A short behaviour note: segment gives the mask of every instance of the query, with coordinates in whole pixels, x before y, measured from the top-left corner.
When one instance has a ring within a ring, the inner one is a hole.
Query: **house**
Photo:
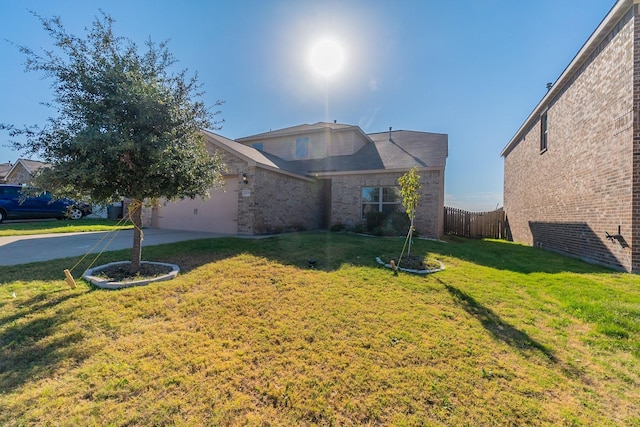
[[[5,182],[9,184],[16,184],[23,185],[28,183],[32,175],[39,169],[45,167],[50,167],[50,164],[39,161],[20,158],[14,163],[6,174],[5,178]]]
[[[634,272],[640,272],[640,99],[640,14],[638,0],[618,0],[609,12],[556,81],[548,86],[547,92],[502,151],[504,159],[504,207],[513,240],[563,253],[617,269]]]
[[[8,163],[0,163],[0,184],[6,183],[6,177],[8,173],[11,169],[12,165],[9,161]]]
[[[416,216],[416,229],[424,236],[438,237],[443,233],[444,174],[448,148],[448,135],[404,130],[367,134],[357,126],[321,122],[313,124],[305,124],[232,140],[204,130],[208,150],[221,156],[227,168],[224,178],[224,190],[213,189],[211,199],[187,199],[176,202],[164,202],[154,209],[150,225],[161,228],[203,231],[230,234],[252,235],[275,233],[291,230],[325,229],[335,224],[354,226],[364,221],[368,211],[391,212],[402,209],[397,179],[415,166],[421,176],[422,194]]]

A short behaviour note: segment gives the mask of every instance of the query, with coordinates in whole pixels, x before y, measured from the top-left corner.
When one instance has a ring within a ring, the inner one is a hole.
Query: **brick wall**
[[[319,203],[319,183],[279,173],[251,165],[235,156],[225,152],[220,152],[227,167],[227,174],[239,176],[244,172],[247,176],[247,184],[240,182],[238,194],[238,234],[248,235],[277,233],[296,230],[310,230],[319,228],[320,214]]]
[[[632,148],[633,166],[632,179],[632,183],[634,190],[632,196],[632,212],[633,224],[631,244],[632,250],[632,271],[636,272],[640,272],[640,115],[640,67],[636,65],[633,71],[633,109]],[[640,5],[634,5],[634,34],[633,55],[634,60],[637,61],[640,56]]]
[[[320,192],[320,183],[315,180],[311,181],[281,174],[261,168],[255,168],[249,178],[255,178],[260,184],[259,189],[252,194],[253,203],[252,210],[254,234],[266,234],[290,231],[297,231],[318,229],[320,225],[321,210],[319,202]]]
[[[362,213],[362,200],[361,191],[362,187],[398,186],[397,180],[404,173],[380,173],[378,174],[356,175],[333,176],[331,192],[331,224],[339,223],[352,226],[363,222]],[[417,173],[421,176],[422,193],[416,213],[415,226],[421,235],[436,238],[443,234],[443,201],[444,189],[443,170],[424,170]]]
[[[634,201],[634,180],[640,185],[640,174],[634,162],[633,128],[634,96],[634,72],[633,67],[635,18],[629,13],[569,82],[548,105],[548,150],[540,153],[540,122],[539,118],[529,129],[515,147],[505,154],[504,193],[504,206],[514,240],[569,254],[594,262],[626,270],[639,270],[632,261],[632,247],[635,240],[634,232],[637,228],[634,217],[640,212],[638,200]],[[606,233],[617,234],[619,226],[622,239],[612,240],[606,238]],[[640,139],[636,131],[636,147]]]

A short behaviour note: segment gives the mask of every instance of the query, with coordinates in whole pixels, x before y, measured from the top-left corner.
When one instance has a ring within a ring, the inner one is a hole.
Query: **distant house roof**
[[[583,66],[597,49],[616,25],[638,0],[618,0],[607,15],[592,34],[569,64],[534,109],[501,152],[501,156],[505,156],[515,147],[530,128],[539,118],[547,106],[553,99],[564,91],[566,87],[571,84],[573,76],[580,72]]]
[[[0,163],[0,181],[4,181],[5,179],[12,167],[12,164],[10,163]]]
[[[257,137],[242,138],[234,141],[208,131],[203,131],[214,144],[249,161],[253,161],[258,165],[283,172],[291,173],[302,177],[320,174],[342,173],[359,171],[404,170],[414,167],[421,168],[441,168],[445,166],[448,153],[448,136],[444,134],[399,130],[399,131],[376,133],[367,135],[363,133],[370,142],[352,155],[335,156],[318,159],[287,161],[275,156],[239,142],[261,139]],[[316,125],[303,125],[285,129],[287,132],[276,131],[270,134],[284,135],[304,132],[310,127],[317,129]],[[359,127],[355,126],[321,123],[323,125],[336,126],[340,129],[355,128],[362,132]],[[293,133],[290,129],[297,129]]]
[[[35,160],[25,159],[18,159],[14,165],[13,165],[12,169],[16,167],[19,163],[20,164],[30,173],[34,173],[39,169],[44,167],[48,167],[52,166],[48,163],[43,162]]]
[[[25,159],[20,158],[12,165],[10,169],[6,174],[4,178],[6,180],[10,180],[13,175],[15,175],[16,171],[20,169],[24,169],[29,175],[33,175],[33,173],[42,168],[52,167],[49,163],[47,163],[35,160]]]

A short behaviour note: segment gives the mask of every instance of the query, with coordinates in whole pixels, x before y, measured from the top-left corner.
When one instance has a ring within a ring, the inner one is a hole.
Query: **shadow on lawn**
[[[529,246],[502,241],[471,239],[449,236],[446,244],[441,244],[431,252],[453,257],[492,268],[527,274],[540,272],[553,274],[563,272],[586,273],[601,273],[618,274],[619,272],[585,262],[579,259]]]
[[[24,308],[14,316],[0,317],[0,324],[6,325],[15,322],[0,337],[0,390],[9,393],[28,382],[48,377],[62,364],[75,363],[88,357],[88,350],[81,350],[71,344],[81,341],[84,337],[81,331],[68,329],[65,325],[73,320],[76,307],[71,305],[64,309],[57,310],[48,316],[37,316],[43,309],[57,306],[64,302],[84,294],[68,294],[60,297],[46,300],[38,296],[24,302]],[[17,322],[20,318],[25,321]]]
[[[527,356],[537,352],[560,369],[563,374],[569,378],[580,378],[585,382],[585,374],[577,367],[563,361],[556,356],[553,351],[544,345],[538,342],[526,333],[503,321],[495,312],[481,304],[470,295],[460,290],[453,286],[447,284],[441,280],[437,279],[465,311],[478,320],[481,324],[494,338],[507,344],[524,355]]]
[[[552,362],[557,363],[558,361],[552,351],[536,341],[527,334],[504,322],[495,312],[476,301],[473,297],[450,285],[438,280],[446,289],[465,311],[480,321],[483,327],[493,335],[493,337],[505,343],[519,351],[527,353],[533,350],[539,352]]]

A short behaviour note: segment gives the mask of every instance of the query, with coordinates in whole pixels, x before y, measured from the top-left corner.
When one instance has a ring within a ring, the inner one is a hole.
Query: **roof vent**
[[[547,84],[546,82],[546,87],[548,91],[553,87],[553,83],[552,82],[548,82]]]
[[[338,121],[334,119],[334,124],[338,123],[336,122]]]

